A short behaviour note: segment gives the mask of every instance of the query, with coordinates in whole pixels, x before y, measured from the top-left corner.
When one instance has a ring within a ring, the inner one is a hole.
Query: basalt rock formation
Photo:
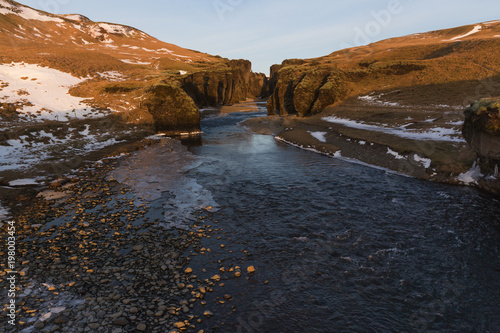
[[[192,97],[198,106],[211,106],[230,105],[249,98],[267,97],[268,93],[267,82],[267,78],[264,74],[251,72],[251,62],[247,60],[230,60],[224,68],[220,66],[214,69],[208,69],[198,72],[189,75],[183,79],[183,87],[187,94]]]
[[[164,81],[151,87],[147,90],[146,95],[142,103],[143,105],[152,116],[154,120],[154,124],[156,132],[163,132],[167,134],[191,133],[200,131],[200,111],[192,99],[188,96],[177,82],[168,82]]]
[[[269,115],[285,115],[296,114],[302,117],[310,116],[321,112],[325,107],[338,101],[344,98],[346,94],[346,89],[344,79],[345,76],[339,71],[335,71],[328,68],[320,67],[312,69],[309,67],[300,67],[303,62],[299,60],[293,61],[288,60],[281,65],[275,65],[271,67],[270,91],[271,93],[267,106]]]
[[[465,121],[463,129],[463,134],[467,141],[476,152],[480,158],[480,165],[483,172],[489,174],[497,175],[500,162],[500,98],[485,98],[477,101],[465,110]]]

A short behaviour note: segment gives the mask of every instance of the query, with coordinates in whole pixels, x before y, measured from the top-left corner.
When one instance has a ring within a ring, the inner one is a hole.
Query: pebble
[[[176,322],[174,325],[174,327],[180,329],[185,327],[186,326],[184,322]]]
[[[54,324],[63,324],[68,322],[71,320],[68,317],[64,316],[60,316],[56,318],[54,322],[56,323]]]
[[[125,326],[129,324],[129,322],[126,318],[122,317],[118,318],[117,318],[113,320],[113,323],[114,325]]]

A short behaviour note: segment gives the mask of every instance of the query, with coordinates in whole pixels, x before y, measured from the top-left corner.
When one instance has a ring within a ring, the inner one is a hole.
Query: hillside
[[[80,76],[93,75],[100,70],[102,66],[113,67],[118,70],[127,70],[133,68],[124,64],[142,65],[153,68],[180,69],[194,69],[202,64],[223,62],[220,57],[216,57],[163,42],[135,28],[123,25],[104,22],[94,22],[84,16],[76,14],[70,15],[55,15],[30,8],[14,1],[2,0],[0,4],[0,12],[2,16],[0,22],[0,44],[2,48],[3,62],[10,60],[17,61],[35,62],[68,71]],[[71,58],[75,63],[67,61],[58,61],[57,56]],[[114,58],[102,57],[95,59],[96,52],[108,55]],[[77,54],[86,60],[78,62],[72,58]]]

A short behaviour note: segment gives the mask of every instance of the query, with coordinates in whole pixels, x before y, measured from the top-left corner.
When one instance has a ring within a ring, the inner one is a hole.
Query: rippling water
[[[212,309],[223,325],[216,329],[207,321],[203,324],[208,331],[235,332],[500,332],[500,206],[498,201],[471,188],[446,186],[400,176],[297,149],[275,141],[272,137],[247,133],[236,124],[245,118],[260,115],[255,113],[210,118],[203,121],[203,145],[189,149],[203,163],[187,174],[208,190],[221,208],[214,216],[224,230],[222,240],[213,237],[204,241],[206,246],[216,250],[208,256],[196,256],[191,263],[202,268],[221,260],[219,266],[239,264],[243,267],[254,265],[259,271],[250,279],[228,280],[224,288],[207,299],[209,305],[224,293],[231,293],[234,300]],[[225,249],[217,249],[222,241],[227,242]]]

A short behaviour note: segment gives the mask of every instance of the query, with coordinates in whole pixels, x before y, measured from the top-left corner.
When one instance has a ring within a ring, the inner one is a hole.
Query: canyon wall
[[[187,94],[193,99],[198,106],[217,106],[234,104],[249,98],[267,97],[268,93],[268,83],[267,78],[264,74],[251,72],[251,62],[247,60],[229,60],[227,68],[221,68],[209,69],[189,75],[182,80],[182,85]]]

